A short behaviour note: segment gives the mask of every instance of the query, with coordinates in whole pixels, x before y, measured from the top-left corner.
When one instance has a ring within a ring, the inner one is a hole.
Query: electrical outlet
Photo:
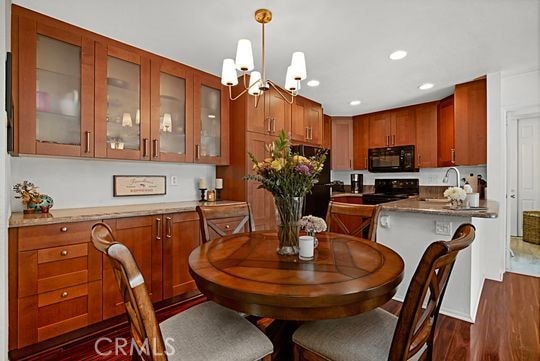
[[[170,178],[170,182],[171,186],[177,186],[178,184],[178,177],[176,176],[171,176]]]
[[[451,236],[452,223],[450,222],[439,221],[435,221],[435,233],[440,235],[444,235]]]

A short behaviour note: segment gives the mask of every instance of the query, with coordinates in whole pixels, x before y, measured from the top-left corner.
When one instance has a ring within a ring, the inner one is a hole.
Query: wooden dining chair
[[[270,360],[270,355],[273,351],[273,344],[264,334],[248,321],[233,311],[212,302],[204,302],[178,314],[158,324],[154,310],[142,275],[129,249],[121,243],[116,242],[109,226],[103,223],[97,223],[92,227],[91,238],[95,247],[106,255],[111,262],[129,320],[131,334],[140,351],[149,359],[153,361],[176,360],[204,361],[211,360],[227,361],[240,360],[251,361],[263,359]]]
[[[408,288],[399,317],[379,308],[363,314],[341,319],[317,321],[306,323],[297,329],[293,335],[295,360],[378,361],[433,360],[433,351],[434,335],[440,307],[457,254],[471,244],[475,236],[475,227],[470,224],[463,224],[458,228],[450,241],[438,241],[429,245],[423,255]],[[425,300],[426,306],[422,308]]]
[[[247,202],[238,204],[203,206],[197,206],[195,210],[199,213],[200,227],[203,243],[207,242],[213,239],[227,235],[243,232],[251,232],[255,230],[255,226],[250,206]]]
[[[376,241],[376,231],[380,210],[380,206],[376,205],[369,205],[335,202],[330,200],[326,216],[326,222],[328,227],[328,231],[332,232],[352,235]]]

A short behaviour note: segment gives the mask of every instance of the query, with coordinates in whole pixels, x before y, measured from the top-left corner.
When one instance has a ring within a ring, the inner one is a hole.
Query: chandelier
[[[245,93],[255,96],[255,106],[258,105],[259,97],[271,88],[270,87],[274,88],[281,97],[291,105],[301,86],[300,82],[306,78],[306,74],[305,57],[303,52],[293,52],[291,63],[287,69],[284,88],[280,86],[271,80],[266,78],[265,67],[265,24],[269,23],[272,19],[272,14],[270,10],[266,9],[258,9],[255,13],[255,20],[262,25],[262,57],[261,72],[257,71],[253,71],[254,65],[252,49],[250,40],[246,39],[240,39],[237,46],[236,59],[223,59],[221,83],[229,88],[229,99],[233,101],[237,99]],[[243,89],[239,94],[234,97],[232,95],[232,87],[238,85],[238,77],[237,70],[242,73]],[[249,72],[249,82],[246,80]]]

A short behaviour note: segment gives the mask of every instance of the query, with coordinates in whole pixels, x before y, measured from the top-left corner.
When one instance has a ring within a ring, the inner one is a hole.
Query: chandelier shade
[[[287,69],[284,87],[281,87],[271,80],[266,78],[265,63],[265,24],[269,23],[272,18],[272,13],[267,9],[260,9],[255,12],[255,20],[262,25],[261,66],[261,71],[255,71],[251,41],[247,39],[241,39],[238,41],[235,61],[229,58],[223,60],[221,83],[229,88],[229,98],[234,101],[247,92],[250,96],[256,96],[255,107],[258,103],[258,98],[272,87],[286,101],[291,104],[294,102],[294,97],[298,95],[298,92],[301,87],[300,82],[307,77],[305,57],[304,52],[293,52],[291,62]],[[243,89],[234,98],[232,95],[232,87],[239,84],[237,71],[240,71],[243,79]],[[246,77],[249,76],[249,84]]]

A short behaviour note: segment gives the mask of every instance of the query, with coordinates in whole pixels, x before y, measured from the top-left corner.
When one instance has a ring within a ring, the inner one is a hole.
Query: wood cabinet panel
[[[162,240],[161,236],[163,227],[162,215],[156,216],[134,217],[112,220],[106,220],[106,222],[112,229],[117,241],[124,244],[131,252],[143,276],[151,298],[154,303],[162,299],[162,282],[161,273],[162,264],[161,260],[162,254]],[[106,319],[121,314],[125,311],[122,298],[120,294],[110,261],[105,259],[103,263],[103,318]]]
[[[314,145],[319,146],[322,144],[323,134],[322,135],[323,127],[323,115],[321,106],[317,103],[311,102],[311,104],[303,111],[307,111],[308,133],[308,137],[307,142]]]
[[[332,139],[331,166],[332,170],[353,170],[353,119],[350,117],[334,117],[332,120]]]
[[[408,107],[406,108],[397,110],[392,112],[391,130],[390,137],[390,142],[391,146],[395,146],[414,145],[416,140],[416,129],[415,112],[414,107]]]
[[[437,167],[437,137],[437,102],[430,103],[422,104],[415,107],[416,115],[416,166],[419,168],[433,168]]]
[[[371,114],[369,118],[369,148],[375,148],[388,146],[390,145],[391,121],[391,112],[381,112],[379,113]]]
[[[359,204],[363,204],[363,198],[360,196],[347,196],[333,195],[331,199],[332,201],[337,202],[346,203]]]
[[[281,96],[275,89],[270,89],[269,93],[264,95],[266,102],[266,118],[268,118],[269,126],[269,134],[276,136],[283,130],[287,135],[290,131],[291,127],[291,105],[284,99]]]
[[[53,247],[68,245],[76,243],[89,242],[88,236],[92,226],[95,222],[92,221],[88,222],[65,223],[28,227],[21,227],[18,232],[18,236],[19,242],[18,246],[20,251]]]
[[[306,140],[307,136],[307,131],[304,118],[304,103],[301,98],[296,97],[295,100],[291,106],[291,138],[293,141],[302,142]]]
[[[327,115],[323,114],[323,136],[322,147],[327,149],[331,149],[332,145],[332,124],[331,117]]]
[[[368,159],[369,137],[370,118],[369,115],[361,115],[353,117],[353,168],[356,170],[362,170],[368,168]]]
[[[244,110],[246,115],[246,119],[250,119],[245,124],[247,131],[260,133],[263,134],[269,134],[271,130],[271,124],[269,118],[266,114],[266,106],[264,99],[260,99],[255,107],[256,101],[256,97],[245,94],[241,96],[245,99],[235,101],[238,102],[244,102]],[[239,114],[234,114],[237,116]]]
[[[487,161],[487,108],[486,79],[480,79],[470,82],[456,85],[454,96],[454,112],[455,130],[456,134],[454,135],[455,143],[455,163],[459,165],[474,165],[485,164]]]
[[[454,98],[453,95],[440,101],[438,105],[438,166],[441,167],[455,165],[455,140],[454,136],[455,132],[454,113]]]
[[[196,289],[196,285],[189,272],[188,258],[192,250],[200,244],[200,232],[198,216],[194,211],[189,213],[169,214],[164,215],[165,227],[163,233],[163,297],[167,298],[179,295]]]

